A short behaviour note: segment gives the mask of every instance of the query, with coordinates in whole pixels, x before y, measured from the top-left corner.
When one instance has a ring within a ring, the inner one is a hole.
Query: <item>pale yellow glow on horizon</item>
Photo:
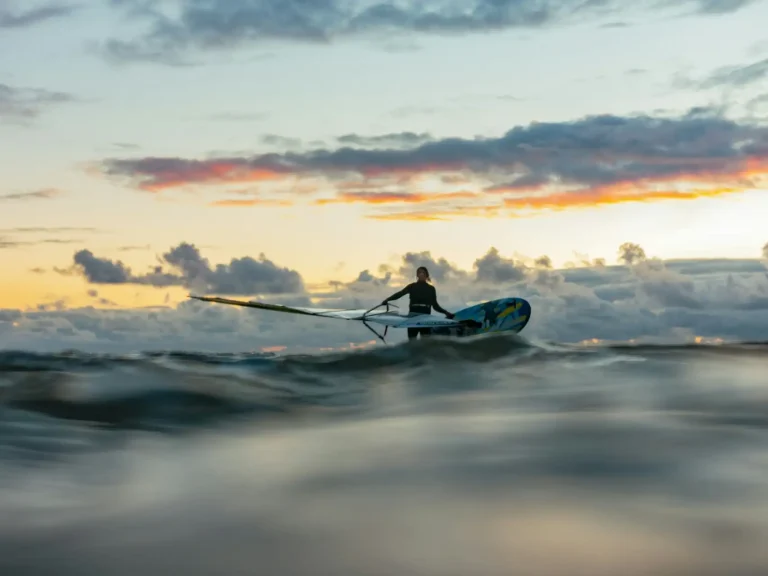
[[[183,288],[156,289],[142,286],[91,286],[78,276],[63,276],[51,271],[52,267],[70,268],[75,251],[88,248],[97,257],[121,261],[139,275],[158,265],[162,254],[183,241],[195,244],[213,267],[247,255],[257,259],[262,252],[277,265],[297,270],[308,285],[352,280],[365,268],[376,274],[381,263],[400,267],[402,253],[427,251],[467,270],[493,246],[505,257],[524,256],[532,259],[547,254],[557,268],[584,257],[605,259],[608,264],[616,263],[618,246],[626,241],[639,243],[649,256],[664,258],[759,258],[767,237],[763,227],[768,208],[768,191],[762,190],[710,198],[622,204],[544,212],[524,218],[471,219],[440,222],[377,221],[366,218],[370,207],[357,205],[334,205],[258,206],[221,208],[209,206],[210,198],[174,192],[175,202],[159,201],[162,196],[121,189],[112,189],[119,202],[110,197],[101,182],[84,181],[82,190],[65,198],[13,205],[13,220],[4,220],[4,227],[66,226],[99,228],[99,232],[65,234],[74,244],[40,244],[0,250],[4,275],[0,281],[0,308],[25,308],[66,298],[69,306],[99,304],[86,293],[91,290],[122,307],[163,305],[168,293],[171,305],[186,298],[188,291]],[[17,234],[5,231],[0,236],[13,240],[34,241],[47,235]],[[146,246],[150,248],[121,252],[122,246]],[[33,267],[48,270],[47,274],[31,274]]]

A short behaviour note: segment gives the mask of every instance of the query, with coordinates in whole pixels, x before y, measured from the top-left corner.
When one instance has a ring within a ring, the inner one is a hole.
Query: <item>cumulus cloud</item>
[[[645,260],[646,256],[644,249],[636,243],[624,243],[619,248],[619,261],[623,262],[630,265],[637,262]]]
[[[33,310],[0,310],[0,349],[16,349],[53,351],[73,348],[85,351],[119,353],[134,350],[188,350],[221,352],[240,351],[279,350],[285,347],[292,351],[348,347],[351,340],[367,344],[373,337],[365,327],[348,323],[342,328],[336,320],[297,318],[292,315],[237,309],[233,307],[209,304],[189,300],[174,307],[167,306],[138,309],[99,309],[91,307]]]
[[[632,270],[638,281],[635,297],[645,304],[645,308],[672,308],[701,309],[704,305],[700,298],[695,297],[695,284],[692,278],[666,268],[662,262],[658,260],[649,261],[641,258],[636,266]],[[629,265],[638,260],[630,260]]]
[[[584,261],[580,267],[555,270],[546,256],[535,259],[531,267],[492,247],[474,262],[471,270],[463,270],[428,252],[402,255],[400,266],[382,265],[379,270],[391,273],[384,283],[370,283],[375,276],[367,270],[351,283],[335,282],[333,291],[312,294],[316,306],[369,308],[413,279],[417,265],[430,266],[441,305],[453,311],[479,301],[510,296],[523,296],[533,303],[535,320],[525,329],[528,336],[556,341],[577,342],[594,338],[614,340],[678,338],[683,334],[690,338],[761,339],[759,322],[768,319],[768,278],[765,267],[758,259],[729,260],[725,259],[664,261],[648,257],[642,247],[633,243],[626,243],[619,248],[623,265],[607,266],[603,260]],[[719,311],[714,317],[707,314],[712,310]],[[756,317],[749,317],[747,310],[752,310]]]
[[[169,64],[189,63],[193,52],[207,50],[231,50],[238,47],[277,41],[323,45],[347,38],[386,38],[389,44],[399,36],[477,34],[515,29],[537,29],[615,15],[627,7],[619,0],[588,2],[580,0],[440,0],[426,3],[415,0],[326,0],[307,2],[300,0],[179,0],[162,3],[143,0],[121,0],[111,4],[127,11],[132,20],[142,19],[146,24],[145,32],[137,38],[129,39],[110,38],[103,47],[109,57],[118,61],[151,61]],[[681,5],[698,13],[734,12],[749,4],[753,0],[688,0]],[[643,0],[637,7],[659,10],[659,3]],[[680,7],[680,3],[667,3],[666,7]]]
[[[698,339],[763,340],[768,319],[768,274],[760,259],[724,260],[664,261],[648,256],[618,265],[586,266],[558,270],[540,265],[527,267],[493,247],[476,260],[471,270],[462,270],[433,253],[403,254],[399,265],[382,264],[377,271],[364,270],[347,281],[332,282],[329,289],[318,288],[302,295],[275,295],[271,301],[287,304],[343,308],[369,308],[413,279],[415,266],[426,262],[442,280],[433,278],[441,305],[453,311],[480,301],[509,296],[525,297],[533,306],[532,318],[522,335],[534,341],[582,342],[591,340],[693,342]],[[68,309],[63,301],[54,302],[39,310],[0,310],[0,348],[114,350],[183,349],[234,351],[283,348],[291,351],[371,344],[372,336],[365,327],[351,322],[301,317],[274,312],[250,310],[189,300],[174,307],[122,310]],[[208,276],[212,270],[193,249],[183,245],[168,257],[184,268],[175,277]],[[126,276],[135,283],[137,278],[123,265],[114,262],[115,267],[95,268],[110,278]],[[387,338],[392,342],[404,341],[405,335],[395,330]],[[645,250],[629,243],[621,252],[632,254]],[[99,298],[95,289],[90,296]]]
[[[75,101],[74,95],[66,93],[37,88],[20,88],[0,83],[0,121],[17,124],[27,124],[31,121],[38,118],[43,112],[54,106]]]
[[[22,311],[16,310],[0,309],[0,322],[4,322],[8,323],[10,322],[14,322],[22,318]]]
[[[525,267],[510,258],[505,258],[500,255],[498,249],[492,247],[483,257],[476,260],[473,265],[476,271],[476,278],[478,282],[499,283],[513,282],[521,280],[525,277],[526,271]]]
[[[91,251],[87,250],[80,250],[74,256],[74,263],[82,270],[83,274],[89,282],[99,284],[119,284],[128,283],[132,276],[130,270],[119,261],[115,262],[108,260],[95,257]]]
[[[77,9],[75,5],[66,3],[56,2],[50,2],[31,8],[25,0],[23,5],[21,1],[7,0],[3,0],[0,4],[0,29],[17,29],[30,27],[50,20],[63,18],[72,15]]]
[[[156,157],[107,159],[101,163],[103,173],[148,191],[158,192],[190,185],[223,186],[257,182],[262,186],[272,186],[318,204],[357,203],[372,207],[371,219],[429,219],[479,217],[519,217],[540,211],[634,202],[694,199],[732,194],[759,187],[768,180],[768,127],[730,120],[708,109],[694,109],[678,118],[642,115],[620,117],[611,115],[591,116],[570,122],[538,123],[515,127],[499,138],[446,138],[403,147],[351,147],[203,159]],[[296,179],[303,179],[313,184],[296,190]]]
[[[218,264],[214,266],[203,256],[195,245],[184,242],[164,253],[160,258],[167,270],[162,265],[142,274],[136,274],[122,262],[95,256],[90,250],[84,249],[74,253],[72,270],[82,275],[91,284],[132,284],[159,287],[179,286],[207,293],[213,292],[225,295],[290,294],[302,294],[305,290],[302,277],[297,271],[276,265],[262,253],[257,260],[251,257],[233,258],[229,264]]]
[[[398,271],[400,277],[415,279],[415,272],[418,267],[423,266],[427,267],[430,273],[430,277],[439,282],[444,282],[453,279],[460,279],[465,277],[466,273],[443,257],[434,257],[430,251],[417,252],[407,252],[402,258],[402,264]]]

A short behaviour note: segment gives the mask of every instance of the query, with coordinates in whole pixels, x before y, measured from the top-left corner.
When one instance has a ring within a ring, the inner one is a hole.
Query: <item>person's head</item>
[[[427,268],[424,266],[420,266],[417,270],[416,274],[419,281],[429,281],[430,279],[429,273]]]

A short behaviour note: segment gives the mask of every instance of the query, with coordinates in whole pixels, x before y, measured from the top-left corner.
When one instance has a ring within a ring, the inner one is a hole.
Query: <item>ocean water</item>
[[[212,355],[178,352],[115,356],[0,352],[0,575],[311,575],[315,576],[660,575],[768,574],[768,343],[661,346],[614,345],[569,346],[500,335],[458,342],[436,338],[411,344],[318,355]]]

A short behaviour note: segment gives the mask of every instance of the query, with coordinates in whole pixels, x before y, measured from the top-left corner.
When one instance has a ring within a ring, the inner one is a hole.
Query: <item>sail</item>
[[[287,313],[346,320],[352,320],[380,324],[388,327],[399,328],[444,327],[457,326],[459,322],[451,319],[429,315],[402,315],[391,311],[372,309],[336,309],[290,306],[252,301],[246,301],[206,296],[189,296],[191,298],[203,301]]]

